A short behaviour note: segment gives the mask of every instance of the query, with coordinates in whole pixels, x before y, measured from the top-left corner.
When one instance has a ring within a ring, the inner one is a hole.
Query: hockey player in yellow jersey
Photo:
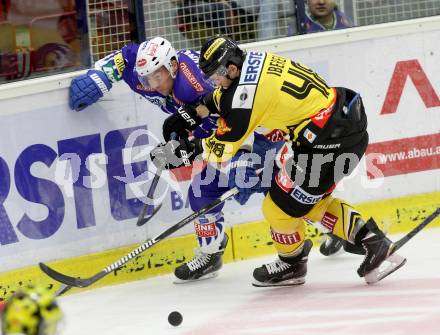
[[[273,262],[254,269],[254,286],[274,286],[304,284],[307,270],[307,257],[312,246],[311,240],[305,240],[305,223],[311,223],[317,226],[325,233],[331,233],[350,244],[357,250],[365,250],[365,256],[358,270],[359,276],[364,277],[367,283],[377,282],[403,265],[406,259],[394,253],[394,245],[378,227],[372,218],[366,218],[350,203],[332,196],[332,191],[340,180],[351,173],[363,155],[368,144],[367,121],[362,100],[359,94],[349,89],[329,87],[321,77],[309,68],[292,60],[271,53],[259,52],[244,53],[234,41],[226,37],[217,36],[208,40],[202,47],[199,66],[218,86],[211,96],[205,99],[206,106],[211,112],[220,114],[219,128],[209,137],[201,140],[183,141],[173,148],[173,154],[180,159],[180,149],[186,149],[190,160],[201,158],[214,163],[230,162],[229,187],[237,187],[240,191],[236,198],[241,204],[245,203],[254,189],[261,188],[261,177],[257,177],[250,151],[254,130],[258,128],[279,129],[285,133],[286,143],[277,156],[278,171],[270,184],[262,208],[265,219],[269,222],[273,241],[279,257]],[[179,166],[178,160],[174,159],[174,166]],[[240,180],[240,176],[246,176],[246,181]]]

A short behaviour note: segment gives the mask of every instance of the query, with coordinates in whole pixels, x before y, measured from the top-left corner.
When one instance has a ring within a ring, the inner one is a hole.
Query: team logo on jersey
[[[188,65],[184,62],[179,62],[179,66],[184,76],[196,92],[200,93],[204,92],[204,88],[194,75]]]
[[[221,136],[225,135],[226,133],[231,131],[233,129],[228,126],[226,121],[224,118],[220,117],[217,121],[217,126],[216,135]]]
[[[329,119],[332,114],[334,103],[332,103],[329,107],[321,111],[317,114],[311,118],[311,121],[320,128],[322,129],[325,125]]]
[[[304,138],[305,137],[309,143],[313,143],[313,142],[317,136],[317,135],[308,129],[306,129],[303,134]]]

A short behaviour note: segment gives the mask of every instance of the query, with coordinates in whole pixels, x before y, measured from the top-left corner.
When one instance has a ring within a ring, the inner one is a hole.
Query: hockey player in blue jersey
[[[196,107],[202,97],[214,90],[198,67],[199,54],[190,50],[176,52],[168,40],[160,37],[156,37],[141,44],[130,44],[98,61],[93,69],[88,70],[86,74],[73,78],[70,89],[70,109],[79,111],[96,102],[111,88],[113,83],[123,80],[129,85],[131,89],[159,107],[165,112],[171,114],[165,121],[163,127],[164,140],[168,141],[172,132],[176,132],[181,135],[187,130],[193,130],[192,135],[199,138],[210,136],[215,128],[220,132],[223,126],[220,120],[218,129],[215,115],[207,117]],[[194,223],[197,238],[200,248],[193,259],[177,267],[174,274],[180,281],[187,281],[213,277],[222,266],[222,257],[229,238],[224,231],[223,205],[200,217]],[[220,196],[229,189],[229,185],[220,186],[221,171],[205,168],[198,177],[194,178],[188,193],[191,209],[197,211]],[[278,144],[275,143],[283,138],[276,134],[256,134],[257,139],[252,150],[262,157],[262,166],[266,152]],[[241,192],[237,200],[241,203],[245,203],[251,194],[263,190],[256,187],[248,189],[248,192]],[[213,181],[207,185],[202,185],[197,182],[205,179],[208,173],[214,173]]]

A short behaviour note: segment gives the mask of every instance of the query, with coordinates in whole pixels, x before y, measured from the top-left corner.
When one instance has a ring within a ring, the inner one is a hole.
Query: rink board
[[[7,140],[0,143],[0,296],[7,296],[15,286],[33,281],[51,284],[34,265],[41,261],[54,264],[57,269],[74,275],[89,276],[115,260],[146,239],[157,235],[191,213],[187,198],[187,189],[193,176],[177,178],[166,172],[161,177],[171,185],[171,189],[159,188],[158,197],[163,206],[153,221],[141,228],[136,226],[136,219],[143,205],[136,197],[140,189],[145,194],[154,172],[147,154],[136,155],[143,150],[153,148],[160,140],[162,123],[166,115],[153,105],[131,92],[123,82],[116,86],[99,102],[80,113],[71,112],[67,105],[70,79],[78,72],[0,85],[0,132]],[[440,45],[431,42],[440,39],[440,19],[434,17],[388,24],[288,38],[248,45],[248,50],[264,50],[281,54],[316,69],[332,86],[346,86],[361,92],[369,121],[370,144],[366,157],[352,174],[339,184],[335,194],[353,203],[364,203],[365,208],[391,232],[406,230],[429,214],[438,204],[440,185],[440,64],[438,60]],[[240,206],[234,201],[227,201],[224,209],[226,224],[231,230],[232,241],[227,260],[238,260],[274,252],[266,224],[261,223],[261,194],[252,197],[246,206]],[[103,280],[102,284],[138,279],[167,272],[192,254],[195,243],[190,234],[194,229],[189,225],[175,234],[177,240],[165,241],[131,265]],[[131,167],[132,177],[127,172],[125,167]],[[317,238],[315,229],[308,232]],[[148,170],[146,177],[138,173]]]
[[[89,288],[125,283],[131,281],[144,279],[173,272],[175,267],[192,257],[196,242],[192,234],[179,237],[166,239],[137,257],[133,260]],[[390,234],[403,233],[409,231],[422,221],[440,206],[440,192],[358,204],[359,208],[364,214],[373,216],[381,227]],[[224,258],[224,262],[238,261],[273,254],[275,257],[275,250],[270,236],[267,222],[259,221],[233,226],[225,231],[231,237]],[[50,263],[54,269],[73,276],[88,277],[96,273],[134,249],[138,245],[133,245],[128,247],[120,248],[103,252]],[[0,274],[0,301],[6,298],[15,290],[22,285],[33,284],[43,285],[51,287],[56,290],[60,284],[50,279],[41,272],[38,267],[29,267]],[[314,227],[307,225],[307,236],[312,239],[315,247],[319,246],[322,234]],[[426,229],[440,226],[440,217],[437,217]],[[424,243],[416,237],[411,243]],[[72,292],[86,289],[73,289]],[[401,253],[405,255],[404,248]]]

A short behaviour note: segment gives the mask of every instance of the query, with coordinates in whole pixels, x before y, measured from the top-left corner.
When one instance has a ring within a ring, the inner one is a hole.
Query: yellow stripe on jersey
[[[213,93],[212,98],[215,105],[218,111],[220,111],[220,101],[222,93],[222,89],[219,87],[213,91]]]

